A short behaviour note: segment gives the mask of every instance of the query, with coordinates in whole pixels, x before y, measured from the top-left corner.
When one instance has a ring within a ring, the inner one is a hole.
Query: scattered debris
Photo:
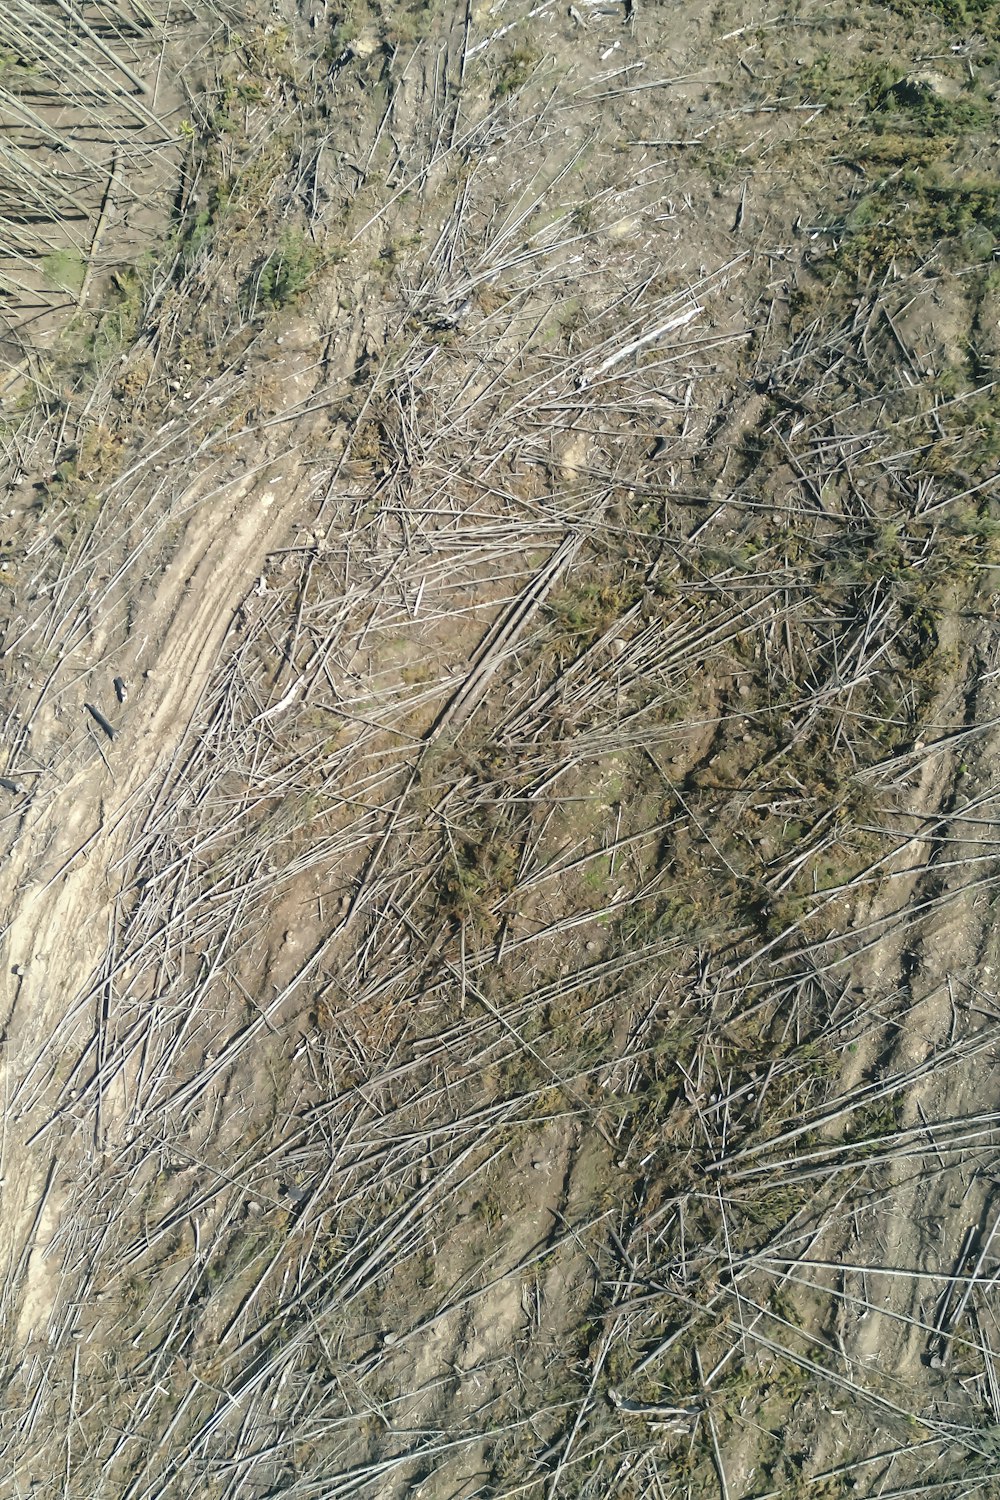
[[[278,702],[260,713],[251,721],[251,727],[257,723],[271,719],[289,707],[295,699],[301,686],[301,679],[295,679]]]
[[[114,689],[119,703],[124,704],[128,696],[128,687],[126,681],[120,676],[116,676],[113,681]]]
[[[430,314],[428,318],[428,326],[434,331],[450,331],[458,329],[472,310],[473,304],[471,297],[467,297],[456,305],[451,307],[445,307]]]
[[[610,1386],[607,1391],[608,1402],[617,1410],[627,1414],[643,1416],[670,1424],[673,1430],[682,1431],[694,1424],[702,1414],[703,1407],[697,1404],[690,1406],[675,1406],[671,1404],[638,1402],[624,1399],[616,1388]]]

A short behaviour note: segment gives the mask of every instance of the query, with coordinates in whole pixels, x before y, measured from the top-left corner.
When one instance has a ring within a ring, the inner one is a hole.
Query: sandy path
[[[298,471],[286,460],[279,481],[268,479],[268,471],[236,482],[192,518],[156,589],[154,603],[143,619],[147,658],[157,663],[132,688],[113,742],[102,745],[106,762],[94,761],[78,772],[40,812],[3,871],[0,900],[6,933],[3,955],[7,990],[5,1041],[6,1087],[10,1098],[71,1008],[86,993],[105,954],[116,889],[110,866],[121,856],[124,830],[161,780],[212,672],[236,608],[295,509]],[[8,1265],[8,1310],[12,1292],[20,1302],[14,1342],[22,1343],[36,1334],[50,1307],[43,1249],[59,1223],[59,1191],[52,1189],[54,1158],[49,1134],[29,1145],[46,1112],[43,1101],[8,1119],[4,1144],[2,1237]],[[43,866],[37,866],[32,850],[46,849]]]

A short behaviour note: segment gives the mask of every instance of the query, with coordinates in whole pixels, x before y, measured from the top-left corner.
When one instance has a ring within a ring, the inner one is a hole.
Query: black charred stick
[[[115,738],[115,729],[101,711],[96,707],[87,701],[84,706],[98,725],[104,732],[111,741]]]

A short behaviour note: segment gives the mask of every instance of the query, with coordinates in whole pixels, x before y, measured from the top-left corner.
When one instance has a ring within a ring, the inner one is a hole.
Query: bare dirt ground
[[[4,250],[13,365],[3,389],[3,817],[2,1442],[4,1493],[126,1500],[353,1496],[957,1497],[1000,1494],[996,1056],[997,454],[997,12],[978,3],[758,14],[744,5],[294,9],[266,16],[87,11],[88,45],[121,49],[147,119],[130,134],[94,92],[19,125],[63,76],[5,21],[0,122],[42,180],[60,153],[37,123],[75,139],[94,118],[81,221],[5,208],[20,237]],[[116,231],[147,162],[160,175],[141,245]],[[57,272],[71,281],[72,307],[38,292]]]

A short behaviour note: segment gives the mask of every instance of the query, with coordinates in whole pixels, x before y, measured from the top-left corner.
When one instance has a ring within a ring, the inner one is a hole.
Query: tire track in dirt
[[[153,667],[128,705],[127,718],[100,760],[80,770],[42,811],[3,872],[3,899],[8,1000],[3,1040],[6,1094],[8,1099],[28,1076],[72,1008],[86,1001],[106,952],[116,893],[110,869],[123,852],[123,833],[146,796],[153,796],[192,717],[222,647],[236,606],[297,507],[300,473],[286,460],[279,478],[268,471],[234,482],[224,501],[215,500],[210,515],[196,513],[159,583],[152,608],[142,622]],[[55,1183],[58,1163],[45,1137],[31,1145],[45,1111],[41,1100],[7,1119],[3,1155],[2,1241],[7,1263],[4,1315],[16,1349],[30,1339],[50,1308],[50,1293],[43,1250],[58,1226],[60,1195]],[[38,868],[33,850],[46,849],[44,868]]]

